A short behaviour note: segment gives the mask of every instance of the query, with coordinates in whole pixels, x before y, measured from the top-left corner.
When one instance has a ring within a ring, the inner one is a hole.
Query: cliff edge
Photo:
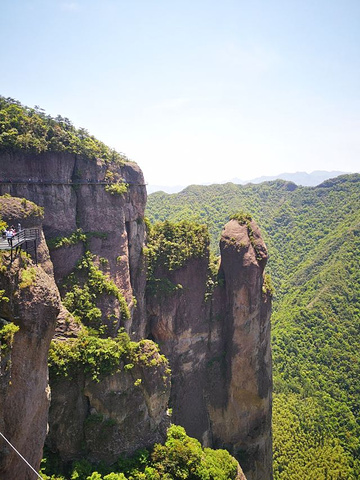
[[[43,260],[44,269],[40,263],[36,264],[32,258],[23,252],[18,253],[11,264],[9,249],[0,252],[0,367],[0,430],[22,454],[35,469],[39,470],[47,428],[50,393],[48,382],[48,353],[50,342],[54,334],[56,322],[61,310],[60,296],[52,275],[47,247],[41,230],[42,212],[35,204],[23,199],[1,197],[0,201],[1,217],[11,224],[15,220],[21,223],[22,227],[37,227],[41,233],[41,241],[38,247],[38,257]],[[35,475],[2,438],[0,441],[0,477],[9,480],[31,480]]]
[[[165,438],[167,401],[169,394],[173,422],[184,426],[188,434],[198,439],[206,446],[226,448],[239,459],[248,480],[271,480],[271,406],[270,295],[265,291],[263,274],[268,252],[252,219],[234,219],[227,224],[221,238],[221,263],[218,273],[209,275],[209,240],[202,226],[194,233],[188,225],[182,227],[183,243],[180,262],[172,264],[177,239],[165,237],[172,234],[171,224],[166,225],[159,244],[169,246],[169,259],[165,255],[152,272],[152,282],[146,281],[146,270],[151,267],[151,259],[146,251],[146,232],[144,218],[146,191],[141,170],[132,162],[110,163],[69,153],[43,153],[37,155],[21,152],[0,154],[0,174],[8,181],[0,182],[0,192],[21,196],[44,207],[44,232],[50,251],[54,276],[64,302],[77,321],[98,332],[101,338],[116,338],[124,329],[133,340],[154,340],[169,360],[172,372],[171,391],[166,366],[142,369],[123,357],[120,370],[102,374],[95,380],[76,370],[73,383],[70,378],[52,376],[52,399],[48,445],[65,462],[84,456],[90,460],[112,462],[119,453],[130,454],[137,448]],[[80,339],[76,324],[63,318],[57,322],[56,335],[59,342]],[[101,445],[96,439],[100,436],[109,440]],[[64,408],[64,393],[70,404]],[[135,398],[134,402],[122,401],[128,397]],[[47,267],[51,276],[51,261]],[[137,377],[131,377],[138,367]]]
[[[157,234],[152,249],[157,252],[152,281],[158,290],[149,289],[147,296],[147,309],[152,338],[156,341],[169,360],[173,372],[170,402],[173,409],[173,422],[184,426],[189,434],[209,446],[228,449],[239,461],[248,480],[272,479],[271,405],[272,401],[272,375],[270,341],[270,326],[271,296],[264,285],[264,270],[267,259],[267,250],[256,224],[249,218],[232,219],[224,228],[220,242],[221,264],[216,278],[209,277],[209,262],[208,241],[203,231],[184,222],[178,226],[172,226],[166,222]],[[176,257],[171,249],[166,251],[167,242],[180,252]],[[186,258],[186,248],[190,252]]]

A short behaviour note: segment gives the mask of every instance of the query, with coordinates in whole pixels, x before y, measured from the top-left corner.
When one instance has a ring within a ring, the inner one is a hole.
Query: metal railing
[[[19,232],[18,232],[8,239],[9,241],[9,245],[11,249],[15,248],[20,245],[29,240],[33,240],[38,239],[40,238],[40,234],[39,229],[31,228],[27,229],[24,229]]]

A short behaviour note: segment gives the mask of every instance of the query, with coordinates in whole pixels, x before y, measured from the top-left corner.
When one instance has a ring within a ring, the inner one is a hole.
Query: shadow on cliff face
[[[122,326],[137,339],[144,338],[146,327],[144,297],[146,271],[144,267],[142,250],[145,236],[144,213],[147,198],[145,183],[141,169],[133,162],[108,162],[95,158],[89,158],[65,152],[47,152],[37,155],[24,151],[13,153],[0,153],[0,174],[2,178],[13,178],[12,182],[0,183],[0,192],[29,199],[44,209],[44,230],[47,242],[51,246],[50,252],[57,284],[61,285],[82,260],[88,250],[95,258],[95,263],[111,280],[122,293],[131,311],[131,319],[124,324],[118,322],[115,331]],[[114,323],[107,320],[113,314],[118,316],[119,308],[108,307],[113,299],[109,296],[104,300],[98,299],[102,323]]]
[[[134,454],[137,449],[149,447],[164,441],[170,421],[167,411],[170,388],[170,373],[167,360],[160,354],[155,344],[149,340],[131,344],[124,334],[122,346],[123,351],[110,370],[107,365],[107,359],[99,356],[97,365],[83,364],[84,360],[73,361],[69,358],[69,364],[66,370],[54,360],[50,369],[51,386],[53,399],[51,404],[49,421],[50,429],[46,443],[49,450],[57,454],[64,464],[83,458],[95,463],[102,462],[108,465],[115,463],[121,455],[127,456]],[[79,338],[79,348],[83,348],[84,340],[93,344],[113,346],[110,339]]]
[[[250,480],[262,480],[271,476],[271,397],[270,298],[262,292],[266,250],[256,226],[253,222],[242,224],[233,219],[225,228],[222,237],[221,283],[208,293],[208,254],[192,258],[179,268],[169,271],[164,268],[155,273],[170,287],[165,296],[149,291],[145,300],[146,268],[143,252],[145,235],[144,214],[146,194],[140,169],[135,165],[120,166],[119,174],[129,185],[128,191],[120,195],[110,194],[102,184],[74,184],[73,180],[90,178],[101,180],[107,172],[104,164],[68,154],[53,154],[34,156],[22,154],[14,158],[3,158],[1,168],[10,168],[13,161],[22,167],[23,183],[1,186],[2,190],[34,200],[44,207],[47,240],[70,240],[79,230],[82,236],[70,245],[63,244],[51,251],[56,280],[60,283],[83,259],[87,250],[92,255],[97,277],[107,277],[123,295],[131,316],[123,325],[127,332],[137,339],[150,335],[169,358],[173,374],[170,402],[173,412],[173,421],[182,425],[205,445],[227,446],[233,452],[246,452],[249,467],[248,474]],[[125,441],[120,439],[108,410],[112,398],[138,397],[140,411],[151,432],[154,425],[161,431],[159,420],[165,411],[166,395],[154,402],[161,406],[161,414],[154,406],[154,415],[146,412],[153,411],[152,402],[161,386],[143,390],[139,398],[139,390],[124,373],[120,381],[121,385],[131,384],[127,394],[120,385],[110,385],[107,398],[103,399],[94,385],[89,386],[80,378],[73,384],[64,382],[58,390],[54,382],[53,396],[54,414],[51,421],[49,441],[54,450],[63,448],[64,458],[79,455],[78,445],[88,437],[87,453],[91,459],[96,459],[95,442],[96,436],[107,432],[111,452],[115,454],[117,442],[130,452]],[[79,420],[83,417],[81,439],[73,434],[74,444],[70,442],[72,427],[67,410],[55,411],[64,391],[74,389],[81,397],[74,393],[73,401],[78,403]],[[106,295],[99,295],[93,307],[101,311],[101,323],[117,322],[111,335],[116,335],[121,325],[119,318],[110,318],[114,310]],[[63,315],[59,337],[72,337]],[[132,417],[130,401],[126,415],[142,425],[137,433],[144,435],[142,419]],[[48,273],[52,272],[51,261],[44,255],[40,262]],[[35,180],[30,184],[25,182],[28,175]],[[55,443],[67,438],[61,448]],[[106,443],[101,457],[106,458]],[[79,289],[84,289],[85,283],[78,284]],[[95,392],[91,403],[90,390]],[[104,385],[111,380],[103,377]],[[92,419],[85,428],[86,418]],[[86,395],[80,389],[90,389]],[[145,382],[148,371],[141,378]]]
[[[172,373],[172,385],[170,403],[173,410],[173,421],[184,426],[189,434],[207,445],[227,449],[243,461],[245,473],[250,480],[270,479],[272,474],[271,425],[271,375],[270,320],[271,300],[269,294],[263,292],[263,273],[267,258],[267,251],[256,224],[250,220],[243,223],[232,219],[224,228],[220,243],[221,261],[217,284],[211,295],[206,294],[206,285],[208,281],[208,256],[188,259],[181,267],[170,270],[162,266],[155,271],[158,286],[170,284],[179,287],[163,290],[162,295],[150,290],[147,295],[147,305],[148,317],[151,321],[151,335],[171,362]]]
[[[43,240],[39,246],[39,258],[44,261],[44,269],[40,264],[36,265],[28,254],[22,251],[18,252],[12,264],[8,250],[0,253],[0,317],[7,320],[6,325],[0,330],[1,340],[0,405],[0,430],[35,468],[39,469],[47,427],[49,402],[48,371],[47,361],[49,345],[55,329],[56,320],[60,310],[60,297],[52,276],[46,244]],[[16,220],[24,227],[28,226],[41,228],[42,215],[40,209],[31,202],[21,199],[0,197],[0,202],[2,219],[11,224]],[[26,464],[1,439],[0,444],[0,476],[9,480],[31,477]],[[13,335],[8,336],[10,327]]]

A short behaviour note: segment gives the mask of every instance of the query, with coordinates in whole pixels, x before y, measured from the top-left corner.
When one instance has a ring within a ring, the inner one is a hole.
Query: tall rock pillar
[[[228,449],[239,461],[248,480],[272,480],[271,417],[271,401],[270,296],[264,287],[263,273],[267,258],[267,251],[256,224],[245,217],[243,221],[231,220],[224,228],[220,244],[221,252],[221,263],[217,285],[211,294],[207,289],[209,258],[204,254],[196,258],[189,258],[180,268],[169,270],[163,265],[154,272],[159,284],[177,286],[170,292],[163,292],[163,296],[147,294],[147,306],[152,338],[159,343],[161,351],[169,358],[172,371],[172,383],[170,401],[173,413],[172,419],[174,423],[184,426],[188,434],[200,440],[205,446]]]
[[[220,274],[223,278],[225,293],[225,305],[223,329],[223,344],[225,359],[223,370],[223,389],[215,404],[210,400],[209,411],[213,441],[216,446],[226,446],[239,460],[248,480],[268,480],[272,478],[271,408],[272,398],[270,331],[270,298],[264,287],[263,280],[263,272],[267,259],[267,251],[256,224],[249,220],[243,221],[231,220],[224,228],[220,242],[221,258]]]

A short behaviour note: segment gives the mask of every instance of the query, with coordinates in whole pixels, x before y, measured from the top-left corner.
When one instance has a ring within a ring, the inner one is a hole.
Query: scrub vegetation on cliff
[[[58,152],[67,152],[82,155],[91,158],[99,158],[108,163],[123,163],[128,160],[126,156],[111,149],[93,136],[84,128],[75,128],[69,119],[59,115],[55,118],[48,115],[39,107],[31,108],[24,106],[17,100],[0,96],[0,151],[10,151],[25,150],[39,154],[47,151]]]
[[[123,294],[113,281],[109,278],[95,265],[94,260],[95,256],[88,250],[80,261],[79,261],[75,271],[68,277],[65,283],[67,291],[63,299],[64,304],[73,315],[85,325],[92,328],[100,329],[102,313],[96,302],[99,296],[106,294],[115,297],[119,303],[122,320],[125,321],[130,318],[130,311]]]
[[[275,289],[272,320],[272,336],[274,379],[274,406],[273,419],[274,441],[274,479],[283,480],[342,478],[355,479],[360,477],[359,453],[360,449],[360,362],[358,354],[360,346],[360,175],[352,174],[329,180],[316,187],[298,187],[292,183],[280,180],[255,185],[249,184],[244,186],[232,184],[205,186],[192,186],[177,194],[154,193],[149,196],[146,214],[151,222],[164,221],[197,220],[207,224],[211,235],[212,249],[216,251],[222,226],[235,211],[246,211],[259,224],[270,254],[268,266]]]
[[[183,266],[188,259],[195,258],[209,257],[209,249],[210,239],[206,225],[200,225],[194,222],[184,220],[177,223],[172,223],[168,221],[160,222],[153,225],[148,225],[148,241],[147,246],[144,250],[148,260],[147,288],[151,293],[161,295],[169,294],[183,287],[171,283],[168,279],[162,276],[162,272],[177,270]]]
[[[172,479],[227,480],[243,478],[238,463],[227,451],[203,449],[198,441],[187,436],[183,427],[171,426],[165,439],[166,427],[171,423],[167,408],[170,389],[170,365],[152,340],[132,341],[121,326],[132,321],[129,309],[136,306],[136,299],[123,295],[131,292],[129,271],[119,267],[121,255],[117,257],[116,272],[124,282],[111,277],[111,259],[106,258],[106,250],[99,248],[101,242],[92,241],[100,232],[83,232],[78,221],[71,228],[62,229],[60,220],[56,226],[56,234],[64,232],[67,236],[56,237],[51,243],[54,255],[76,246],[80,253],[72,262],[65,281],[61,286],[64,303],[77,322],[62,310],[52,276],[46,279],[53,288],[54,299],[58,302],[52,312],[54,322],[59,311],[56,339],[52,341],[49,352],[50,382],[53,394],[49,416],[50,430],[47,437],[49,451],[56,452],[57,461],[66,472],[60,471],[48,461],[43,474],[44,478],[99,479]],[[42,172],[38,165],[45,159],[45,171],[52,160],[62,162],[71,159],[75,164],[64,183],[73,186],[72,193],[79,194],[84,184],[109,183],[104,189],[110,194],[123,195],[129,191],[125,178],[135,178],[138,198],[124,197],[128,208],[125,221],[121,202],[116,224],[123,233],[115,248],[125,239],[132,242],[132,222],[136,223],[140,247],[143,239],[140,226],[146,195],[141,173],[126,163],[126,157],[111,150],[82,129],[76,129],[67,118],[47,116],[41,109],[24,107],[17,101],[0,97],[0,152],[7,166],[4,191],[15,193],[17,186],[36,201],[42,196],[35,195],[45,186],[56,190],[58,184],[50,179],[43,182]],[[209,257],[209,237],[206,227],[185,222],[175,225],[165,223],[161,228],[155,228],[147,250],[151,273],[155,277],[161,268],[174,271],[184,266],[189,259]],[[24,298],[34,290],[42,292],[45,281],[31,266],[20,272],[15,282]],[[25,171],[30,161],[38,175],[24,175],[25,181],[10,179],[14,170],[9,164],[16,159],[22,159]],[[12,325],[1,328],[2,343],[8,348],[17,332]],[[110,465],[119,454],[130,455],[139,445],[148,446],[132,458],[120,458],[115,465]],[[90,159],[96,176],[85,176],[78,163],[86,165]],[[42,260],[51,272],[48,253],[45,247]],[[90,216],[87,224],[95,230],[99,224]],[[70,389],[75,392],[75,405],[68,402]],[[33,335],[37,343],[41,341],[42,327]],[[0,290],[2,304],[8,300],[5,290]],[[34,454],[40,456],[44,438],[38,438],[41,445]],[[24,210],[33,202],[22,199]],[[41,379],[47,383],[47,371],[45,367]],[[45,204],[47,211],[54,207],[51,200]],[[97,458],[101,458],[104,463],[89,465]],[[115,210],[119,203],[112,197],[111,204]],[[139,253],[133,245],[129,256]],[[97,244],[96,256],[89,250]],[[74,458],[84,458],[69,467]],[[39,191],[26,185],[36,183]],[[41,299],[41,306],[48,305],[48,300]],[[110,406],[108,410],[100,405],[104,398],[105,407]],[[74,155],[57,155],[59,151]],[[54,442],[55,436],[64,443]],[[40,320],[49,316],[39,315]],[[55,155],[43,155],[53,151]],[[46,421],[46,413],[41,418]],[[39,462],[40,457],[31,463]]]
[[[122,369],[126,370],[130,370],[136,365],[141,365],[147,367],[156,367],[161,364],[166,367],[166,374],[169,376],[170,372],[165,356],[159,354],[159,350],[155,343],[148,340],[144,340],[139,342],[132,342],[126,332],[120,331],[116,337],[100,338],[95,335],[93,331],[89,333],[88,329],[84,328],[76,338],[69,339],[65,341],[54,340],[51,344],[49,352],[49,364],[51,375],[55,378],[58,376],[71,378],[81,373],[90,376],[92,380],[99,381],[101,376],[112,374]]]
[[[119,458],[117,463],[109,467],[102,465],[96,467],[85,461],[75,462],[68,474],[53,474],[54,468],[49,459],[45,460],[42,472],[44,480],[68,480],[72,479],[83,480],[200,480],[235,480],[238,476],[238,463],[226,450],[215,450],[208,448],[202,448],[200,442],[188,436],[183,428],[179,426],[173,425],[168,429],[167,438],[164,444],[156,444],[152,450],[141,449],[131,458]]]
[[[39,206],[25,198],[15,198],[7,194],[0,196],[0,231],[13,223],[17,225],[20,220],[32,226],[38,224],[39,220],[43,220],[44,208]],[[7,221],[4,220],[5,217]]]
[[[208,253],[209,241],[209,237],[207,227],[190,221],[183,221],[176,223],[171,223],[167,221],[150,226],[147,250],[147,255],[150,263],[149,268],[151,274],[156,268],[163,267],[170,271],[178,269],[182,267],[188,259],[203,257]]]
[[[0,358],[6,355],[10,351],[12,346],[15,333],[19,330],[18,326],[11,322],[3,323],[2,321],[0,324]],[[6,297],[2,296],[2,292],[5,290],[0,290],[0,301],[9,301]]]
[[[47,244],[50,250],[65,247],[69,247],[77,244],[81,242],[84,244],[85,248],[88,248],[88,242],[91,238],[95,238],[106,239],[109,235],[105,232],[85,232],[80,228],[79,228],[68,236],[61,236],[52,238],[47,240]]]

